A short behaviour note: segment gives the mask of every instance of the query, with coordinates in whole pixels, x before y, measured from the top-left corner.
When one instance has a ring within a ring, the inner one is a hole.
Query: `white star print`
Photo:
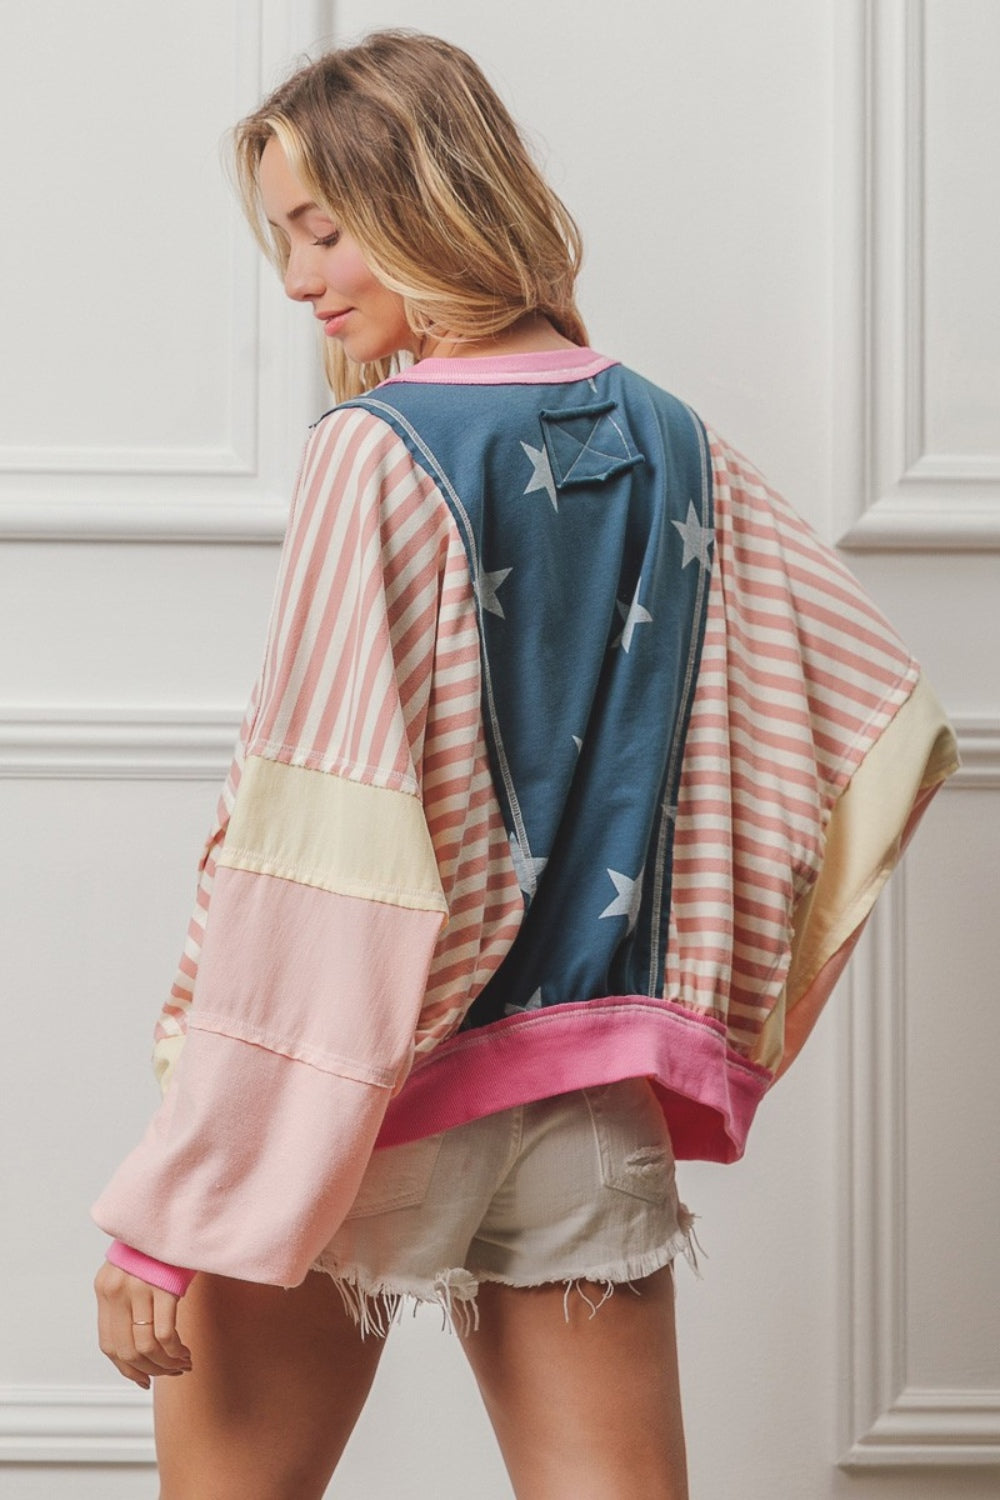
[[[541,1009],[543,1004],[541,987],[538,987],[524,1006],[513,1003],[506,1004],[504,1008],[504,1015],[509,1015]]]
[[[488,573],[480,572],[477,589],[483,611],[492,612],[501,618],[505,618],[505,614],[502,606],[497,597],[497,591],[512,571],[511,567]]]
[[[675,520],[671,522],[683,539],[684,547],[681,567],[685,568],[696,559],[706,569],[710,567],[709,551],[713,538],[712,528],[701,526],[693,501],[689,501],[687,517],[684,523]]]
[[[535,448],[522,440],[521,445],[526,455],[534,465],[531,480],[523,492],[526,495],[542,489],[548,494],[554,509],[558,512],[557,494],[548,454],[546,447]]]
[[[537,882],[547,863],[547,858],[526,857],[522,851],[521,845],[516,833],[510,833],[508,837],[512,859],[520,888],[525,894],[534,895],[537,888]]]
[[[620,644],[627,654],[630,650],[635,629],[639,624],[652,622],[653,617],[638,601],[641,585],[641,576],[637,583],[634,596],[630,606],[616,599],[617,608],[625,623],[623,630],[613,643],[614,648]]]
[[[583,741],[581,737],[573,735],[572,738],[578,753],[582,752]]]
[[[619,894],[600,914],[600,918],[626,916],[628,920],[627,932],[631,934],[637,920],[642,897],[642,882],[644,871],[640,871],[639,875],[633,880],[620,872],[608,869],[607,873]]]

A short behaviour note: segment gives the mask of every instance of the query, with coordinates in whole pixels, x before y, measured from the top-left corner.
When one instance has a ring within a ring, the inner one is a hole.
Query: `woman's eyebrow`
[[[309,211],[318,209],[318,205],[311,201],[300,204],[285,216],[288,222],[293,222]],[[280,227],[272,221],[268,220],[269,225],[275,228]]]

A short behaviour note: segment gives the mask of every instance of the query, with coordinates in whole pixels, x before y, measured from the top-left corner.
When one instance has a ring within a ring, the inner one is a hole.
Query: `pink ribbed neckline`
[[[570,373],[576,378],[585,378],[619,362],[586,347],[517,352],[503,355],[463,357],[432,357],[424,359],[382,382],[384,386],[399,381],[466,384],[511,382],[518,383],[538,381],[549,383],[563,379]]]

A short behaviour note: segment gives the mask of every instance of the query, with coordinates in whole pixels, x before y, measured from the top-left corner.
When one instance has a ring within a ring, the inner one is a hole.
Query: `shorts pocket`
[[[346,1221],[419,1205],[427,1195],[444,1138],[442,1132],[419,1140],[377,1150],[373,1153]]]
[[[635,1078],[582,1091],[589,1106],[600,1163],[601,1178],[606,1187],[653,1204],[662,1205],[675,1196],[675,1162],[668,1130],[658,1102],[646,1078]]]

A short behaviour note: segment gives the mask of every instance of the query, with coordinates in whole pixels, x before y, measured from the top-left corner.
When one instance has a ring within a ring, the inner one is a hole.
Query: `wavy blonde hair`
[[[416,335],[474,341],[496,336],[530,311],[546,316],[569,341],[586,346],[588,337],[573,296],[582,257],[582,239],[573,217],[545,181],[511,116],[471,56],[450,42],[406,28],[373,32],[356,45],[329,52],[297,71],[234,129],[232,141],[239,189],[249,222],[268,259],[283,273],[288,259],[287,241],[269,231],[259,197],[259,164],[267,142],[274,136],[317,204],[354,237],[375,277],[403,298],[405,317]],[[362,364],[350,360],[337,340],[324,339],[327,380],[338,402],[362,393],[401,368],[398,354]]]

